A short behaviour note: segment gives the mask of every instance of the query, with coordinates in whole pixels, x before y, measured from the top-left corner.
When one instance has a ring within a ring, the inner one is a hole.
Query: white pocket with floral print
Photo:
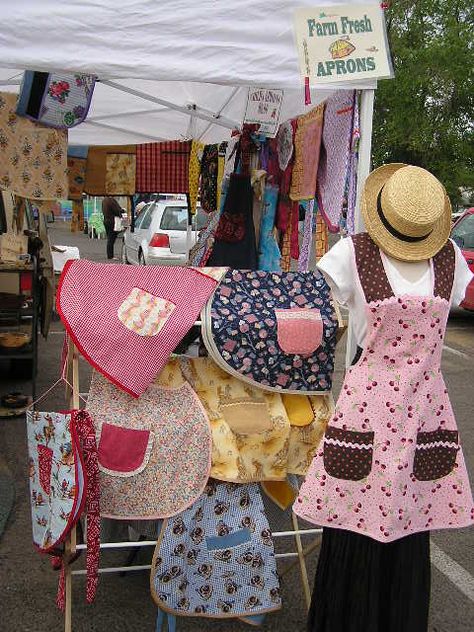
[[[161,330],[175,309],[176,305],[170,301],[152,294],[135,286],[127,297],[119,307],[117,312],[119,320],[130,330],[141,336],[156,336]]]

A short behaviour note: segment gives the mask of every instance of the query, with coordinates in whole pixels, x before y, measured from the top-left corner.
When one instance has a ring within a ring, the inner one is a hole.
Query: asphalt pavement
[[[58,573],[52,570],[48,559],[34,551],[31,541],[31,527],[28,491],[25,425],[24,418],[0,420],[0,632],[58,632],[63,629],[63,617],[54,605]],[[432,592],[429,632],[472,632],[474,625],[474,529],[437,531],[432,537]],[[114,573],[101,574],[96,602],[91,606],[85,605],[85,583],[83,577],[73,577],[73,632],[103,632],[106,628],[119,632],[141,632],[154,630],[156,610],[149,593],[149,573],[145,571],[129,573],[122,577]],[[455,309],[450,317],[443,358],[443,369],[459,428],[468,470],[474,483],[474,433],[473,422],[474,383],[473,372],[474,350],[474,314]],[[268,616],[261,630],[276,632],[301,632],[305,630],[305,609],[298,569],[293,567],[282,579],[283,610]],[[41,340],[37,389],[39,394],[51,386],[59,376],[59,361],[63,338],[62,323],[55,321],[47,341]],[[52,243],[79,247],[83,257],[105,262],[105,241],[91,240],[81,233],[71,234],[67,224],[54,223],[50,231]],[[178,630],[184,632],[239,632],[249,628],[245,623],[184,619],[178,620]],[[8,365],[0,365],[0,391],[21,390],[28,393],[29,383],[15,381],[8,375]],[[121,550],[102,553],[101,566],[120,566],[124,564],[128,551]],[[41,405],[43,410],[55,410],[64,406],[64,395],[60,386]],[[337,351],[336,392],[342,381],[344,358],[344,337]],[[289,528],[288,517],[273,509],[271,519],[273,529]],[[81,359],[80,364],[81,390],[87,391],[91,368]],[[275,545],[278,551],[294,550],[294,542],[278,540]],[[318,550],[309,557],[308,567],[312,584]],[[141,551],[135,563],[148,564],[152,549]],[[108,529],[108,537],[119,540],[124,534]],[[84,562],[81,558],[74,566],[81,569]]]

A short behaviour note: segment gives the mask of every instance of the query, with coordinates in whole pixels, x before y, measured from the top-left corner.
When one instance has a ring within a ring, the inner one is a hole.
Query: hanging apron
[[[201,494],[207,482],[211,464],[211,434],[207,416],[192,388],[185,381],[176,387],[173,365],[165,368],[158,382],[154,382],[138,400],[118,389],[96,371],[93,375],[87,408],[94,420],[98,447],[98,456],[100,475],[101,515],[108,518],[137,520],[152,520],[172,516],[190,506]]]
[[[254,616],[281,609],[280,590],[272,537],[259,489],[257,484],[240,485],[231,483],[220,483],[211,479],[199,499],[188,509],[175,517],[165,521],[160,532],[152,563],[150,585],[152,598],[161,610],[172,615],[223,619],[236,618],[244,619],[249,623],[256,623]],[[162,630],[159,616],[157,630]],[[198,624],[193,629],[201,629]]]
[[[366,233],[352,237],[357,270],[367,304],[368,331],[365,349],[356,365],[348,369],[334,415],[327,428],[322,449],[314,459],[294,507],[298,515],[315,524],[346,529],[367,535],[382,542],[388,542],[416,532],[445,528],[464,527],[474,522],[473,500],[455,420],[440,367],[443,343],[449,311],[455,266],[455,254],[451,241],[430,261],[434,289],[430,296],[396,296],[389,283],[378,248]]]

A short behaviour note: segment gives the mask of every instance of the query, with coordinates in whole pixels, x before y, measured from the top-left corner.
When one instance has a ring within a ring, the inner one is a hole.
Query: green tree
[[[474,188],[474,0],[395,0],[386,11],[387,27],[395,74],[394,80],[380,81],[376,96],[374,122],[373,153],[374,167],[387,162],[402,162],[421,166],[433,172],[444,184],[454,205],[460,200],[460,187]]]

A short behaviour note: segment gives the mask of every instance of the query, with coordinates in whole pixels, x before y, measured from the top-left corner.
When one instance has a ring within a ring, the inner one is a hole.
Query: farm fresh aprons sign
[[[344,5],[326,6],[309,9],[298,9],[295,13],[296,38],[302,76],[309,79],[310,85],[358,80],[388,78],[393,76],[389,53],[383,12],[378,4],[366,4]]]

